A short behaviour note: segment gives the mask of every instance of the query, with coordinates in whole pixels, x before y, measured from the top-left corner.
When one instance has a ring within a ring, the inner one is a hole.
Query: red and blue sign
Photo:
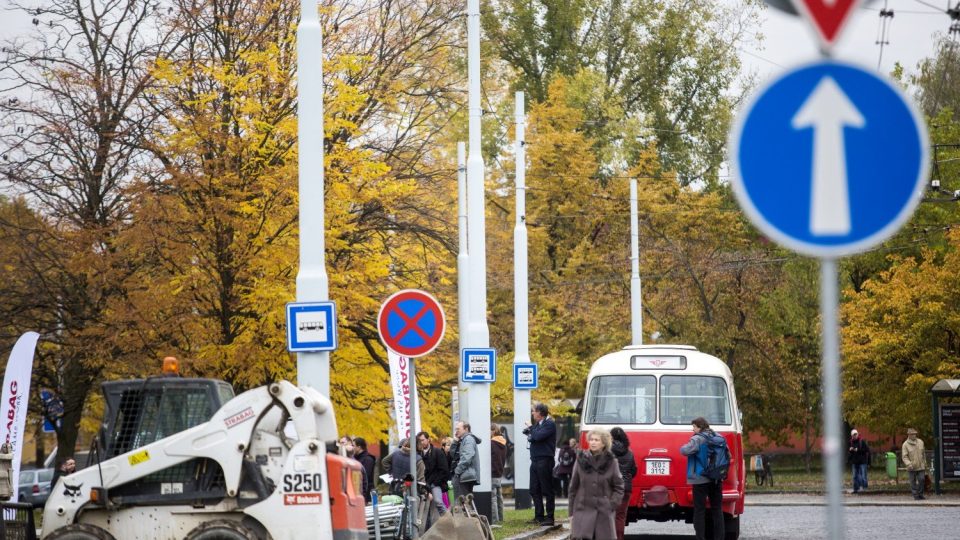
[[[431,294],[415,289],[408,289],[396,293],[388,298],[381,307],[377,320],[378,331],[381,339],[387,348],[401,356],[413,358],[423,356],[434,350],[439,344],[445,332],[445,315],[439,303]]]

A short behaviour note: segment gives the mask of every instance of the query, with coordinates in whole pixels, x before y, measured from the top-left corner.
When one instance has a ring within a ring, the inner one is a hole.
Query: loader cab
[[[132,452],[139,448],[206,422],[227,402],[235,396],[232,386],[220,379],[184,378],[171,374],[150,378],[103,382],[102,388],[105,404],[104,416],[90,460],[90,466],[97,466],[99,462]],[[178,464],[110,490],[109,496],[113,504],[125,505],[166,504],[181,504],[186,500],[212,504],[225,496],[223,471],[215,461],[203,457]],[[129,459],[149,459],[134,452]]]
[[[142,379],[103,382],[102,388],[105,404],[104,418],[98,437],[99,449],[102,460],[112,458],[208,421],[217,410],[234,396],[233,388],[226,382],[214,379],[200,379],[165,376]]]

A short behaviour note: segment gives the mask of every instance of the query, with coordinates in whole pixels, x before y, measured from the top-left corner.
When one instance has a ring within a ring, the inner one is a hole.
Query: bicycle
[[[768,486],[773,486],[774,478],[770,462],[772,458],[767,455],[758,454],[755,458],[755,481],[758,486],[762,486],[765,482],[769,482]]]

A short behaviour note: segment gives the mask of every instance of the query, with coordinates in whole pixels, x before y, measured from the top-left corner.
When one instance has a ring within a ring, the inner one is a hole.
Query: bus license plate
[[[646,461],[646,475],[656,475],[665,476],[670,474],[670,461]]]

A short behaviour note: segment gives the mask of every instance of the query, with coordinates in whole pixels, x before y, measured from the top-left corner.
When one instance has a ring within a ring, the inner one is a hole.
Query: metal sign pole
[[[415,432],[417,409],[414,358],[408,358],[409,372],[409,392],[410,412],[409,425],[410,465],[412,481],[411,484],[410,505],[411,523],[412,523],[411,538],[415,539],[419,537],[419,528],[417,506],[419,494],[419,490],[417,474],[417,457],[419,453]]]
[[[842,497],[843,483],[843,439],[841,420],[841,373],[839,357],[838,296],[838,268],[836,259],[825,258],[821,260],[821,292],[820,299],[822,318],[823,358],[821,375],[823,391],[824,423],[824,435],[823,456],[827,482],[828,536],[831,540],[843,540],[845,535]]]

